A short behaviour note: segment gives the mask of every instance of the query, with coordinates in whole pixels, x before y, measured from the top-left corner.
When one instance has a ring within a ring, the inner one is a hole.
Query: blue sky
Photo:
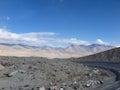
[[[37,42],[38,45],[44,44],[40,41],[42,38],[43,42],[45,38],[46,45],[49,44],[52,46],[63,45],[63,46],[67,44],[86,44],[93,43],[110,44],[118,46],[120,45],[120,39],[119,41],[120,33],[120,0],[0,0],[0,32],[3,36],[0,37],[2,41],[0,41],[1,42],[3,42],[3,40],[9,40],[8,38],[6,39],[3,37],[11,36],[11,43],[13,40],[17,41],[18,37],[17,39],[15,38],[14,40],[14,35],[22,36],[23,34],[26,35],[30,34],[27,38],[32,39],[28,37],[30,37],[34,38]],[[39,36],[39,38],[32,37],[30,33],[34,31],[34,37],[37,33],[37,36]],[[49,35],[50,33],[54,33],[54,35]],[[43,36],[43,33],[47,33],[45,34]],[[36,40],[41,39],[38,41]]]

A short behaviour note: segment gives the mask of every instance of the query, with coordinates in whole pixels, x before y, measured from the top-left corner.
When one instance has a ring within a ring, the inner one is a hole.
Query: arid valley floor
[[[101,85],[108,80],[112,78],[114,81],[114,75],[112,72],[97,68],[93,67],[89,67],[78,63],[71,62],[70,60],[58,59],[51,59],[36,57],[0,57],[0,90],[92,90],[96,87]]]

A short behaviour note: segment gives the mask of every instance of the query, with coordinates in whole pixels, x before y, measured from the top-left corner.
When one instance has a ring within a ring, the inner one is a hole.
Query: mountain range
[[[100,61],[101,63],[101,61],[108,62],[119,62],[120,64],[120,47],[116,48],[114,48],[110,50],[105,51],[95,54],[83,57],[77,58],[76,59],[76,60],[85,61],[98,61],[96,62]]]
[[[77,57],[81,57],[97,53],[108,50],[114,48],[113,46],[105,45],[96,44],[86,45],[71,45],[67,47],[63,48],[61,47],[53,48],[55,47],[46,46],[38,47],[25,45],[19,44],[10,44],[0,43],[0,56],[17,56],[21,57],[23,56],[27,57],[31,56],[38,57],[56,58],[64,58]]]

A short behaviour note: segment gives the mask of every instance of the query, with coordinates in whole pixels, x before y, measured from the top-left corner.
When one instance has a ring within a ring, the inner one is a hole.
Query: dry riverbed
[[[98,86],[99,86],[104,83],[105,80],[109,80],[111,76],[110,75],[107,70],[95,68],[86,66],[81,64],[72,62],[68,60],[55,59],[51,59],[36,57],[0,57],[0,90],[89,90]]]

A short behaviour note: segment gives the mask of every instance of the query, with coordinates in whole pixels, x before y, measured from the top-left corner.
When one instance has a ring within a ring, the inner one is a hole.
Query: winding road
[[[110,83],[104,84],[99,87],[98,87],[94,90],[120,90],[120,63],[116,63],[106,62],[93,62],[83,61],[81,62],[77,62],[79,63],[90,66],[94,67],[98,67],[103,68],[110,70],[114,73],[115,73],[116,77],[116,79],[114,83]]]

